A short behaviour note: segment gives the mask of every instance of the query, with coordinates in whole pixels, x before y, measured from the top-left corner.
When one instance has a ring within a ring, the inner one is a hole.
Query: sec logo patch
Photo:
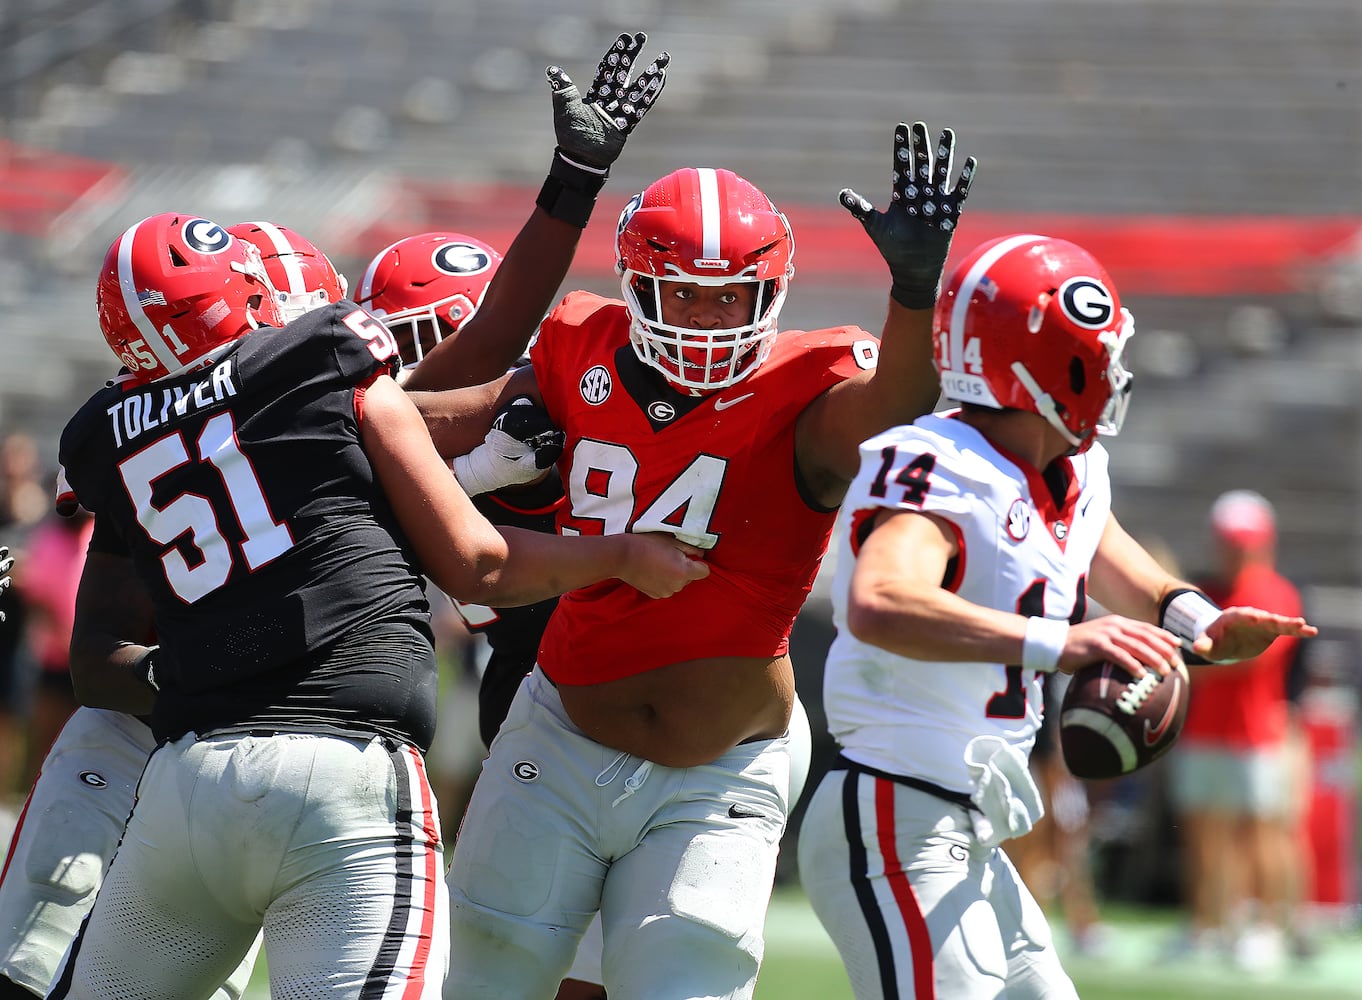
[[[598,405],[602,403],[609,397],[612,387],[612,380],[609,372],[604,366],[595,365],[582,376],[579,386],[583,400],[592,405]]]
[[[1008,511],[1006,529],[1008,535],[1012,540],[1020,542],[1026,538],[1029,532],[1031,516],[1030,506],[1023,500],[1019,498],[1014,500]]]

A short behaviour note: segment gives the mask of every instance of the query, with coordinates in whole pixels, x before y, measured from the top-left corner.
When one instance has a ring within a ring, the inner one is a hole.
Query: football
[[[1065,763],[1075,776],[1086,779],[1110,779],[1129,774],[1159,759],[1176,743],[1186,717],[1190,681],[1184,665],[1162,677],[1150,671],[1137,680],[1122,667],[1106,661],[1083,666],[1073,674],[1061,702],[1059,725],[1061,749]]]

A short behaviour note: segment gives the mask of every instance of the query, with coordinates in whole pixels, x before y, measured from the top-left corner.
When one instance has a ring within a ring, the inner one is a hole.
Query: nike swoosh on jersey
[[[717,411],[723,410],[755,395],[752,391],[743,395],[726,400],[722,399],[716,399],[714,403],[714,409]]]

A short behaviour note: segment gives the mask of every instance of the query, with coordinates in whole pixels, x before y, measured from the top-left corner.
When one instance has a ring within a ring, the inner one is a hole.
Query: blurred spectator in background
[[[27,705],[28,746],[21,780],[24,787],[31,785],[56,736],[77,706],[69,669],[69,649],[75,610],[75,600],[94,518],[81,507],[73,516],[63,517],[53,512],[36,526],[29,536],[15,573],[15,585],[25,610],[24,640],[35,672]]]
[[[26,661],[24,604],[17,590],[12,587],[0,594],[0,613],[5,618],[0,624],[0,805],[19,794],[26,785],[23,776],[26,684],[30,670]],[[29,533],[49,510],[50,496],[40,480],[37,443],[29,433],[17,429],[0,439],[0,544],[8,545],[16,554],[22,550]]]
[[[1178,952],[1222,950],[1247,969],[1263,969],[1282,964],[1290,947],[1297,954],[1309,950],[1296,919],[1307,841],[1297,835],[1309,770],[1287,692],[1287,676],[1299,654],[1300,640],[1283,636],[1260,656],[1231,664],[1194,666],[1188,715],[1172,765],[1172,801],[1184,838],[1185,897],[1190,910],[1190,932],[1178,938]],[[1274,507],[1259,493],[1234,489],[1220,496],[1211,507],[1210,524],[1216,557],[1216,571],[1201,582],[1207,594],[1222,607],[1253,605],[1291,616],[1302,614],[1301,594],[1276,569],[1276,524]]]
[[[6,435],[0,445],[0,529],[16,529],[21,532],[31,530],[50,510],[50,495],[40,469],[38,447],[33,437],[25,431],[15,431]]]

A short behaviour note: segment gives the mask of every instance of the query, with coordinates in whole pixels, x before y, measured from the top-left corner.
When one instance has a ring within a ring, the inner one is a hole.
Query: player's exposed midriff
[[[792,666],[788,656],[776,658],[721,657],[681,662],[628,677],[592,685],[563,685],[558,690],[565,709],[575,724],[596,741],[669,767],[688,767],[712,762],[741,742],[779,737],[788,727],[795,692]]]

